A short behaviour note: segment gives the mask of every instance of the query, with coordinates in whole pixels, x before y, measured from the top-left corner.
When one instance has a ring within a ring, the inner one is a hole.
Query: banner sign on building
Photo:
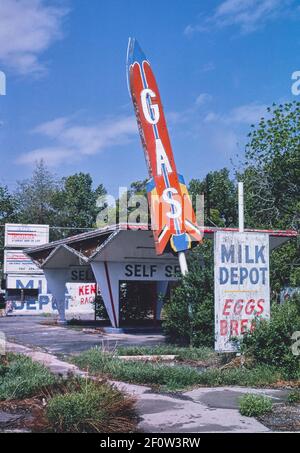
[[[47,282],[44,274],[37,275],[35,274],[31,275],[17,274],[8,274],[6,282],[7,289],[14,289],[18,290],[27,289],[37,289],[39,294],[47,294]]]
[[[53,300],[52,296],[47,287],[47,281],[44,275],[11,275],[7,276],[7,288],[10,290],[36,290],[37,295],[22,295],[16,291],[7,297],[7,301],[11,309],[16,313],[23,315],[49,313],[55,314],[57,310],[56,304]],[[98,291],[96,283],[80,283],[66,282],[66,309],[67,313],[78,314],[94,314],[94,309],[93,302]]]
[[[38,273],[42,273],[42,270],[38,268],[32,260],[21,251],[17,250],[4,250],[4,273],[8,274],[10,273],[25,274]]]
[[[184,179],[177,172],[161,100],[157,84],[149,62],[135,39],[130,39],[129,42],[127,59],[129,88],[135,111],[142,143],[144,150],[150,179],[147,185],[148,198],[151,209],[151,219],[156,251],[158,255],[162,254],[167,247],[177,252],[191,248],[192,241],[198,242],[202,241],[202,233],[198,227],[196,218]]]
[[[5,224],[5,247],[16,247],[21,248],[32,247],[44,244],[49,242],[49,226],[47,225],[8,224]]]
[[[215,349],[220,352],[232,352],[237,350],[237,340],[247,331],[253,329],[255,318],[269,318],[270,314],[269,264],[269,234],[257,233],[243,233],[218,231],[215,235],[214,260],[215,284]]]

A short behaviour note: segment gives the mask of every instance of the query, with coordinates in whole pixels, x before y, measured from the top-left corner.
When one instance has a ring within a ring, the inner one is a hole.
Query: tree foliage
[[[188,260],[189,271],[187,275],[181,278],[179,284],[172,293],[170,301],[166,305],[164,309],[164,317],[163,328],[170,339],[176,343],[180,342],[197,346],[212,346],[214,337],[213,316],[213,261],[212,257],[213,253],[213,248],[211,241],[205,240],[202,245],[192,250]]]
[[[10,222],[21,223],[50,224],[50,240],[60,239],[81,232],[88,228],[92,228],[96,227],[96,218],[99,210],[97,207],[97,198],[105,193],[105,187],[101,184],[94,188],[92,177],[88,174],[82,172],[66,177],[60,179],[50,171],[42,160],[36,164],[36,165],[30,178],[18,182],[16,192],[10,193],[6,187],[0,187],[0,215],[1,233],[0,237],[1,257],[3,257],[4,233],[4,224]]]
[[[98,197],[105,194],[106,192],[102,184],[95,189],[93,189],[93,181],[91,175],[80,172],[62,179],[62,185],[61,190],[57,191],[54,198],[53,203],[56,208],[57,215],[56,222],[58,225],[81,229],[95,227],[95,220],[98,212],[96,202]]]
[[[189,186],[189,191],[194,203],[194,209],[195,207],[195,198],[201,194],[204,194],[204,223],[208,226],[214,226],[227,227],[236,226],[237,220],[237,211],[236,186],[234,182],[230,177],[229,171],[226,167],[217,171],[209,172],[205,179],[191,179]]]
[[[245,187],[246,218],[247,226],[275,228],[299,228],[300,210],[300,102],[291,102],[279,106],[275,104],[268,110],[268,118],[262,118],[257,127],[253,126],[249,136],[249,141],[246,147],[244,171],[241,176],[244,181]]]
[[[277,367],[282,369],[287,379],[300,378],[300,359],[299,355],[294,355],[292,345],[296,341],[291,338],[295,332],[300,331],[300,299],[295,298],[280,305],[274,304],[271,311],[271,316],[270,320],[258,320],[256,327],[252,332],[245,335],[243,339],[242,350],[247,354],[252,356],[258,364],[265,364]]]
[[[262,118],[258,125],[252,127],[245,153],[245,159],[242,169],[236,172],[236,179],[244,181],[245,207],[246,207],[245,226],[249,228],[299,229],[300,187],[300,103],[294,102],[278,106],[274,104],[268,111],[268,118]],[[213,261],[212,254],[206,254],[205,247],[201,246],[191,253],[194,258],[202,250],[205,257],[205,267],[199,265],[196,258],[187,276],[182,279],[166,309],[166,319],[164,324],[166,331],[173,340],[183,338],[187,343],[206,344],[212,341],[209,335],[213,331],[212,318],[213,302],[212,275]],[[188,189],[193,196],[205,193],[205,224],[230,227],[237,227],[237,195],[236,182],[230,179],[229,171],[225,168],[219,171],[211,172],[202,180],[192,179]],[[296,238],[271,252],[270,269],[271,297],[278,302],[280,291],[284,286],[300,285],[300,259],[299,248]],[[270,335],[274,325],[269,328]]]
[[[19,223],[53,224],[56,214],[53,202],[54,197],[60,187],[58,179],[48,169],[42,160],[34,168],[31,178],[20,181],[19,180],[16,192],[13,196],[16,206],[16,215]]]

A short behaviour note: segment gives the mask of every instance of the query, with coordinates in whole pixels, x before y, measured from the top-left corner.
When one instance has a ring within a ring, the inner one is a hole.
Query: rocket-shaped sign
[[[182,176],[177,173],[163,109],[157,84],[149,62],[135,39],[130,37],[128,47],[127,61],[128,73],[128,84],[136,115],[140,134],[144,150],[150,178],[147,185],[148,198],[151,209],[151,220],[157,254],[161,254],[165,251],[181,252],[190,248],[193,240],[197,242],[202,241],[202,234],[196,222],[196,218],[188,192]]]

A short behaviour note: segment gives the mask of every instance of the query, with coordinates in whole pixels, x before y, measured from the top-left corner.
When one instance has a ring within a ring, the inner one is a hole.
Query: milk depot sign
[[[31,290],[36,289],[38,294],[35,296],[28,296],[22,299],[18,296],[16,297],[12,296],[7,298],[14,312],[23,315],[31,314],[54,313],[57,309],[56,303],[48,289],[46,279],[44,275],[21,275],[9,275],[7,278],[7,287],[19,290]],[[78,314],[94,314],[94,309],[93,303],[98,290],[96,283],[92,282],[87,282],[71,281],[66,283],[66,291],[65,300],[67,313]]]
[[[237,340],[245,333],[253,328],[255,319],[260,318],[269,318],[270,314],[269,264],[269,235],[260,233],[221,232],[215,234],[214,270],[215,274],[215,349],[220,352],[232,352],[237,350]]]

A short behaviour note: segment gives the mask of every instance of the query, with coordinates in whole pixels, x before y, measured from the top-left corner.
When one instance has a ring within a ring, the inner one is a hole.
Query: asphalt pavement
[[[6,336],[7,341],[14,342],[23,345],[35,348],[40,348],[48,352],[55,354],[66,354],[79,353],[96,346],[103,347],[110,350],[115,348],[118,345],[125,345],[132,346],[137,345],[142,346],[147,345],[149,346],[159,344],[164,342],[164,337],[161,333],[144,330],[132,331],[132,333],[106,333],[88,327],[85,329],[81,327],[65,325],[49,325],[55,318],[41,316],[29,315],[9,316],[0,318],[0,333],[3,332]]]

